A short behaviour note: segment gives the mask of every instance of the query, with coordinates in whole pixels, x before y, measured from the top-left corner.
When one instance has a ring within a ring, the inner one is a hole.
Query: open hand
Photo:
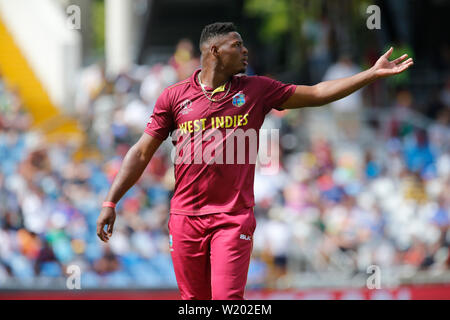
[[[408,56],[406,53],[399,58],[389,62],[389,58],[392,54],[394,50],[392,46],[383,56],[381,56],[374,66],[374,71],[377,77],[381,78],[399,74],[403,72],[413,65],[414,63],[412,58],[405,60]]]

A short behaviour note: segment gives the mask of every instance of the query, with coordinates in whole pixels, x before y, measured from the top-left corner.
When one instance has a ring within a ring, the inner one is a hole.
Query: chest
[[[175,124],[177,128],[190,133],[212,129],[224,129],[241,128],[245,130],[249,128],[258,129],[262,124],[263,117],[262,112],[258,112],[258,106],[261,102],[259,101],[257,96],[243,90],[238,90],[229,94],[225,99],[215,102],[208,99],[202,91],[194,95],[181,95],[175,100],[174,112]],[[217,99],[222,98],[219,95]]]

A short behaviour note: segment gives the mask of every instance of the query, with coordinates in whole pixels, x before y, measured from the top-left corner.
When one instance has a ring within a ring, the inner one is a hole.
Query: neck
[[[206,86],[214,89],[224,84],[230,80],[232,78],[229,76],[224,74],[213,69],[207,68],[202,68],[201,72],[200,73],[200,80],[202,84]]]

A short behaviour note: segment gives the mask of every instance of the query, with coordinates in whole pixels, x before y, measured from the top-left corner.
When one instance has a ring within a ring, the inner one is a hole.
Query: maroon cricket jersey
[[[236,149],[244,145],[232,134],[250,131],[259,132],[265,117],[273,108],[279,109],[294,92],[297,86],[282,83],[263,76],[233,76],[231,81],[225,86],[225,90],[212,97],[220,102],[212,102],[204,94],[198,81],[198,73],[202,70],[198,70],[189,78],[165,89],[157,100],[145,132],[154,137],[164,141],[170,134],[178,133],[176,138],[172,137],[173,143],[180,150],[176,152],[181,158],[190,156],[190,160],[175,162],[175,188],[170,207],[170,214],[201,215],[215,213],[232,212],[248,207],[254,206],[254,183],[255,161],[250,161],[249,149],[250,139],[245,139],[245,161],[239,160],[239,152],[227,153],[226,145],[232,143]],[[259,146],[258,138],[257,142],[256,151]]]

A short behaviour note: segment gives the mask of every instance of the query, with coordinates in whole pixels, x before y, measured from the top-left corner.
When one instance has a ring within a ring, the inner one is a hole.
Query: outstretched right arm
[[[117,203],[123,196],[139,179],[156,151],[163,141],[152,136],[144,132],[143,134],[136,144],[132,146],[126,155],[118,173],[115,178],[107,195],[105,201],[110,202]],[[107,242],[111,236],[113,231],[113,227],[116,215],[114,208],[108,207],[103,207],[97,221],[97,235],[102,241]],[[108,224],[107,232],[104,231],[104,226]]]

